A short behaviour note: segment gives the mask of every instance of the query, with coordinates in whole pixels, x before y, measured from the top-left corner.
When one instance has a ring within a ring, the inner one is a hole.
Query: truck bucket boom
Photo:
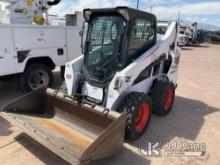
[[[40,89],[20,98],[4,107],[2,115],[8,120],[12,122],[24,130],[28,135],[53,152],[71,164],[87,164],[95,160],[111,156],[116,154],[122,150],[123,146],[125,130],[126,116],[111,110],[104,109],[103,107],[82,103],[78,103],[73,97],[67,96],[57,91],[50,89]]]

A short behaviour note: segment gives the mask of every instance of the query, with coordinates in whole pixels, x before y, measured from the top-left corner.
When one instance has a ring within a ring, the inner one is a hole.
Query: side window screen
[[[91,26],[91,37],[88,49],[88,55],[86,59],[87,59],[88,64],[93,65],[99,63],[100,61],[104,62],[104,59],[108,60],[112,58],[118,52],[120,39],[120,35],[123,29],[123,23],[120,17],[98,17],[92,21]]]
[[[138,52],[138,51],[152,43],[152,42],[154,39],[155,35],[154,26],[153,22],[149,21],[150,20],[140,19],[136,19],[136,20],[132,28],[130,36],[129,50],[128,51],[129,56],[131,56]]]

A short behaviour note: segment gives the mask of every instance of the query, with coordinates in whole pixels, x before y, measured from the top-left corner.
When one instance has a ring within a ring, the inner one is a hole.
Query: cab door
[[[0,34],[1,38],[0,43],[0,76],[8,75],[11,74],[16,73],[16,60],[17,60],[14,55],[13,46],[13,40],[12,29],[9,27],[1,27],[0,25]]]

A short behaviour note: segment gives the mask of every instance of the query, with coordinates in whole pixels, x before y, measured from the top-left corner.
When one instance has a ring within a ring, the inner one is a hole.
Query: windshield
[[[121,37],[123,36],[123,32],[124,26],[125,25],[124,21],[121,17],[117,16],[97,16],[99,17],[95,17],[91,20],[88,34],[87,43],[87,49],[85,55],[85,66],[87,74],[88,75],[90,79],[101,81],[106,81],[104,80],[108,79],[113,76],[117,68],[118,57],[120,52],[120,45]]]

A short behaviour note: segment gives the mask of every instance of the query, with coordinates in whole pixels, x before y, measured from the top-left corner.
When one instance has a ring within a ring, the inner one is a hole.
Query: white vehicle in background
[[[84,21],[82,14],[78,13],[66,16],[66,26],[57,26],[47,25],[47,20],[42,15],[47,12],[47,9],[51,6],[58,4],[60,0],[51,1],[43,0],[36,0],[32,1],[24,0],[19,0],[15,3],[13,2],[17,0],[13,0],[9,6],[10,10],[10,24],[1,24],[0,27],[0,79],[10,76],[16,76],[19,87],[24,91],[28,92],[42,87],[52,86],[53,82],[53,77],[52,70],[56,67],[61,67],[65,66],[66,62],[74,59],[81,53],[80,44],[81,37],[80,39],[79,33],[81,29],[82,22]]]
[[[188,36],[185,32],[185,29],[184,31],[181,27],[180,30],[178,41],[178,45],[181,46],[186,46],[187,45],[189,41],[189,37]]]
[[[181,25],[180,28],[179,38],[178,41],[178,45],[181,46],[194,45],[198,43],[197,38],[197,22],[193,23],[193,24],[189,26],[185,25]]]
[[[189,34],[188,30],[189,30],[187,25],[183,24],[180,24],[180,28],[179,32],[178,43],[179,46],[184,46],[188,45],[189,41]]]
[[[199,23],[195,22],[189,27],[189,33],[188,31],[189,35],[189,45],[197,45],[198,44],[198,40],[197,35],[198,37],[198,31],[197,26],[198,28],[198,24]]]

